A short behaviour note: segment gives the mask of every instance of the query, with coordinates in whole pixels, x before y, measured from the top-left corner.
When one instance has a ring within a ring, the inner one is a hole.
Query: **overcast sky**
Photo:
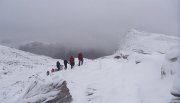
[[[93,46],[102,47],[103,45],[107,47],[111,47],[116,46],[119,37],[127,32],[130,28],[135,28],[139,30],[150,32],[161,33],[169,35],[178,35],[180,31],[180,12],[180,0],[0,0],[0,39],[8,39],[22,41],[30,40],[34,40],[52,42],[57,42],[62,43],[67,45],[69,44],[73,46],[75,45],[79,45],[83,47]]]

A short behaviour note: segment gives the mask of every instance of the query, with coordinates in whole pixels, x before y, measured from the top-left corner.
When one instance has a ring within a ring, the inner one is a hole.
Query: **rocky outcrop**
[[[46,84],[39,82],[36,81],[34,82],[30,86],[21,100],[17,101],[19,103],[71,103],[72,99],[72,97],[70,93],[68,87],[67,89],[67,85],[66,81],[55,82],[48,84]]]
[[[179,67],[177,66],[179,63],[180,56],[179,49],[179,45],[178,45],[176,46],[175,46],[169,49],[170,50],[166,53],[164,62],[163,63],[161,69],[161,76],[162,80],[165,76],[176,74],[175,73],[177,74],[177,71]]]
[[[52,99],[47,101],[47,102],[44,103],[70,103],[72,101],[72,97],[69,92],[69,88],[68,90],[66,82],[65,80],[62,84],[63,85],[57,86],[57,88],[59,91],[59,93],[55,96],[56,97]]]

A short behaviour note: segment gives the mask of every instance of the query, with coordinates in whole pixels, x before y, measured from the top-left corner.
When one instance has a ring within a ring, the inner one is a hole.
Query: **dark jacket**
[[[83,55],[81,51],[78,55],[78,58],[81,62],[83,59]]]
[[[74,57],[72,55],[70,58],[70,65],[73,65],[74,63]]]
[[[64,65],[67,65],[68,63],[68,61],[66,60],[64,60]]]
[[[61,62],[57,61],[56,65],[59,69],[60,65],[60,63]]]

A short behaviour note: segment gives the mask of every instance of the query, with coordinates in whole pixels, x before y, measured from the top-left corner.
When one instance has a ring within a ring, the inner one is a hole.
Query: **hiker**
[[[66,70],[67,68],[68,61],[66,60],[64,60],[64,65]]]
[[[71,55],[70,60],[71,70],[73,68],[75,64],[74,59],[73,55],[72,57]]]
[[[79,65],[79,66],[83,64],[83,55],[81,51],[78,55]]]
[[[60,67],[61,65],[59,61],[57,61],[56,65],[58,69],[56,70],[59,71],[60,71]]]
[[[46,72],[47,76],[49,75],[49,71]]]
[[[55,71],[52,67],[51,72],[51,73],[55,72]]]

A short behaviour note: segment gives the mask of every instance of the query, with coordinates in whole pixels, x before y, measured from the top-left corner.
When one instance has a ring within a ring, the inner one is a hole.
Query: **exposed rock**
[[[151,55],[151,53],[147,52],[146,52],[143,50],[137,49],[133,49],[133,51],[141,54],[146,54]]]
[[[115,56],[114,58],[116,59],[120,59],[122,57],[120,56]]]
[[[141,61],[135,61],[136,65],[137,64],[141,63]]]
[[[176,62],[178,59],[178,57],[176,57],[169,59],[171,62]]]
[[[66,81],[54,82],[53,82],[49,84],[39,83],[41,82],[35,81],[29,88],[23,97],[24,98],[16,102],[23,103],[71,103],[72,99],[72,97],[70,93],[68,87],[67,89],[67,85]]]
[[[177,66],[180,55],[179,52],[179,47],[177,46],[170,48],[168,52],[166,53],[165,58],[165,59],[161,68],[161,78],[164,78],[166,76],[175,74],[176,70],[178,67]]]
[[[55,98],[50,100],[44,103],[70,103],[72,101],[72,97],[69,92],[69,89],[67,88],[67,84],[65,80],[62,84],[63,85],[57,86],[57,88],[60,92],[57,94]]]
[[[124,59],[127,59],[128,61],[128,57],[129,55],[124,54],[120,53],[120,54],[115,56],[114,58],[117,59],[122,59],[120,58]]]
[[[176,97],[180,97],[180,92],[179,94],[177,93],[171,92],[172,95]]]

